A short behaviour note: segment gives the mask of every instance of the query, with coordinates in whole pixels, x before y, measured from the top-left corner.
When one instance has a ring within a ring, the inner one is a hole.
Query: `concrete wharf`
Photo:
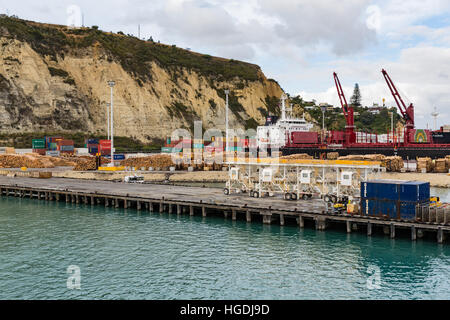
[[[391,238],[395,238],[397,230],[403,233],[408,232],[412,241],[430,234],[440,243],[444,243],[450,230],[450,222],[446,215],[438,218],[436,213],[433,217],[430,212],[426,222],[390,220],[385,220],[381,218],[337,213],[328,213],[324,202],[319,199],[288,201],[281,198],[272,197],[264,198],[254,198],[244,195],[224,195],[221,189],[149,184],[129,184],[118,182],[100,181],[60,178],[41,179],[18,177],[8,177],[0,176],[0,196],[8,196],[89,205],[101,205],[107,207],[133,209],[158,213],[200,215],[204,217],[211,215],[219,215],[234,220],[257,221],[266,224],[297,224],[300,228],[304,228],[306,224],[314,227],[318,230],[324,230],[332,226],[344,227],[347,233],[357,230],[365,230],[369,236],[380,230]]]

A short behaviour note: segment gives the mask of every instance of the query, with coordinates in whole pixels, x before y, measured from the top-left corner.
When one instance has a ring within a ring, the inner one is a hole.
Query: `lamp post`
[[[113,89],[115,85],[115,81],[111,81],[113,80],[107,82],[110,88],[111,95],[110,110],[111,108],[110,124],[111,136],[110,134],[111,142],[111,166],[114,166],[114,128],[113,123],[114,125],[113,116]]]
[[[228,154],[229,149],[228,146],[229,141],[228,140],[228,114],[229,104],[228,100],[229,90],[225,90],[226,100],[226,112],[225,116],[226,128],[226,144],[225,150]]]
[[[110,113],[109,109],[110,107],[110,103],[107,103],[106,106],[107,123],[107,140],[110,140],[110,116],[109,112]]]
[[[391,130],[392,138],[392,142],[394,142],[394,137],[393,122],[393,112],[388,112],[391,118]]]
[[[321,110],[323,115],[322,120],[323,120],[322,127],[322,142],[325,134],[325,120],[324,122],[325,116],[326,106],[321,106]]]

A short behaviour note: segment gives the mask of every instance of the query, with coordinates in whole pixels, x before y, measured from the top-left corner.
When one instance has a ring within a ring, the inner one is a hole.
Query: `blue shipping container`
[[[414,201],[429,201],[430,193],[430,186],[428,182],[410,181],[381,180],[380,180],[371,180],[373,181],[361,182],[361,198],[368,198],[380,200],[382,199],[387,200]]]
[[[86,144],[99,144],[99,140],[97,139],[87,139]]]
[[[363,198],[361,201],[361,215],[382,217],[390,219],[415,220],[416,214],[416,207],[419,205],[423,205],[429,202],[400,201],[386,200],[378,200]]]
[[[72,151],[74,150],[74,146],[72,145],[63,145],[61,146],[60,147],[60,151]]]

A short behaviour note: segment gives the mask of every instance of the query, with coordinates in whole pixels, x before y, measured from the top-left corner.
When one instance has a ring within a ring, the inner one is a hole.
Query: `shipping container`
[[[361,198],[361,214],[364,215],[376,217],[380,217],[388,219],[407,220],[416,220],[416,208],[419,206],[424,206],[430,203],[426,201],[418,202],[413,201],[387,200],[377,200],[365,198]]]
[[[51,150],[50,151],[46,151],[46,154],[47,156],[58,157],[60,156],[60,152],[59,151],[55,151]]]
[[[32,149],[44,149],[46,148],[45,139],[33,139],[32,142]]]
[[[389,200],[412,201],[418,202],[429,201],[430,195],[430,185],[428,182],[412,181],[383,180],[382,180],[373,180],[365,182],[361,182],[361,198],[368,198],[380,200]]]
[[[293,132],[292,131],[291,136],[292,143],[297,144],[317,144],[319,141],[319,136],[318,132]]]
[[[374,180],[361,183],[361,213],[364,215],[382,217],[392,219],[416,220],[416,210],[417,206],[429,205],[430,193],[430,186],[428,182],[410,181],[382,180]]]
[[[72,145],[61,145],[60,147],[59,145],[59,150],[57,151],[74,151],[74,146]]]
[[[32,152],[35,153],[39,154],[40,155],[46,155],[46,149],[44,148],[39,148],[37,149],[32,149]]]
[[[99,140],[99,143],[100,147],[107,147],[111,148],[111,140]]]
[[[86,139],[85,141],[85,145],[90,145],[94,144],[97,145],[99,144],[99,140],[94,138],[89,138],[91,139]]]
[[[57,140],[57,145],[60,146],[71,146],[69,145],[73,146],[74,144],[73,140],[59,140],[58,142]]]

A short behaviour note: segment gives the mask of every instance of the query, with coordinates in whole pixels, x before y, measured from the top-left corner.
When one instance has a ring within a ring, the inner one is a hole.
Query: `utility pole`
[[[138,24],[138,37],[140,40],[140,24]]]
[[[111,99],[110,105],[111,113],[110,120],[111,126],[110,124],[111,130],[111,167],[115,166],[114,165],[114,132],[113,109],[113,89],[115,85],[115,81],[111,81],[113,80],[107,82],[110,88],[111,96],[110,100]]]
[[[226,116],[225,114],[226,122],[226,145],[225,150],[228,154],[229,149],[228,146],[229,143],[228,138],[229,140],[228,133],[228,114],[229,104],[228,100],[229,90],[227,90],[229,89],[225,90],[226,98]]]

